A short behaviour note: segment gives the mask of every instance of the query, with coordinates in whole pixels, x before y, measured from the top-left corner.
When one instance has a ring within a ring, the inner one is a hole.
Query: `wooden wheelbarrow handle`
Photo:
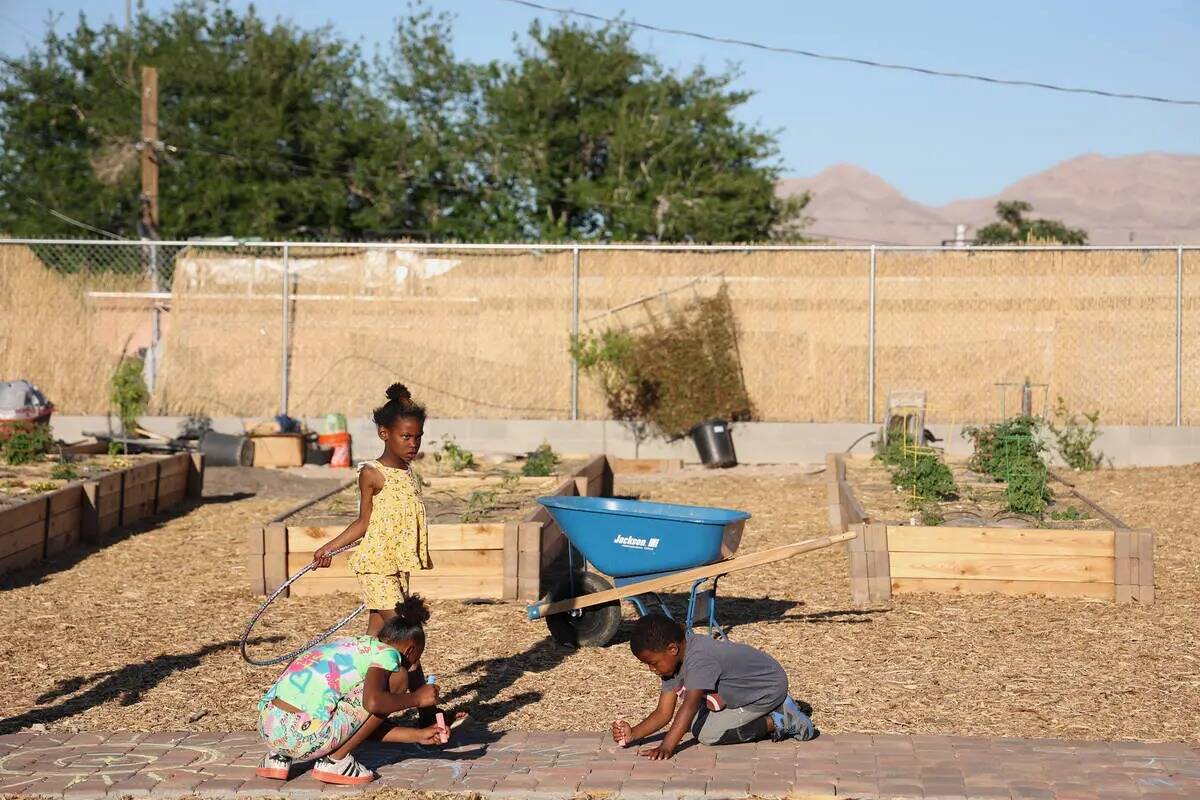
[[[817,538],[765,550],[760,552],[686,570],[669,575],[616,588],[553,602],[544,601],[528,606],[528,619],[533,620],[568,611],[599,605],[633,596],[674,586],[783,560],[800,554],[817,550],[855,538],[858,533],[848,532],[842,534]]]

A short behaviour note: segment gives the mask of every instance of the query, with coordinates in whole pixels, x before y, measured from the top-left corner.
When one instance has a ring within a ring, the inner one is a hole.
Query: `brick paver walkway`
[[[496,797],[557,800],[579,794],[633,798],[851,797],[862,798],[943,798],[993,800],[1084,800],[1090,798],[1200,798],[1200,750],[1191,745],[880,735],[826,735],[807,743],[770,743],[712,748],[689,745],[668,762],[650,762],[594,733],[540,733],[465,734],[450,748],[372,745],[359,753],[364,761],[378,770],[382,779],[368,787],[475,792]],[[71,798],[283,795],[299,799],[349,791],[342,787],[326,787],[301,772],[286,783],[255,778],[253,769],[265,751],[253,733],[131,733],[99,734],[19,733],[0,737],[0,793]]]

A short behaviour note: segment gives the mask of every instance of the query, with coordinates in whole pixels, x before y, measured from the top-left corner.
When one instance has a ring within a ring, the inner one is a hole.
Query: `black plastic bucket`
[[[254,457],[254,446],[252,441],[244,435],[231,435],[219,433],[210,430],[205,433],[200,441],[200,450],[205,455],[207,466],[252,466]]]
[[[709,468],[725,468],[738,465],[733,443],[730,423],[723,420],[708,420],[697,425],[689,432],[697,450],[702,464]]]

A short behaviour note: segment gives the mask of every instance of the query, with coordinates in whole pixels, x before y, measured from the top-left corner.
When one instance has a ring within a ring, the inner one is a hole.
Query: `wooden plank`
[[[281,523],[271,523],[263,527],[264,545],[264,553],[288,553],[292,551],[289,545],[287,534],[287,527]]]
[[[179,505],[186,497],[186,486],[166,493],[160,492],[157,502],[156,513],[163,513]]]
[[[612,458],[610,462],[613,473],[618,475],[625,474],[647,474],[668,473],[683,469],[682,459],[632,459]]]
[[[826,477],[829,482],[836,482],[846,480],[846,464],[842,454],[831,453],[826,456]]]
[[[1116,537],[1113,530],[1087,530],[1025,529],[887,526],[887,549],[893,552],[930,553],[993,554],[1067,556],[1089,556],[1113,558]]]
[[[99,518],[97,496],[100,484],[96,481],[87,481],[82,484],[83,500],[81,507],[81,539],[86,542],[99,543],[98,518]]]
[[[191,466],[191,459],[189,453],[179,453],[168,457],[162,460],[159,467],[159,476],[160,480],[167,477],[180,476],[184,476],[185,483]]]
[[[529,606],[529,619],[541,618],[553,614],[606,603],[636,594],[652,592],[704,578],[722,575],[782,560],[849,540],[857,534],[847,533],[834,536],[822,537],[782,546],[712,564],[694,568],[669,575],[625,586],[553,603],[545,602]]]
[[[541,577],[543,546],[543,536],[544,524],[535,522],[522,522],[518,527],[518,593],[520,599],[533,600],[541,596]]]
[[[1153,604],[1155,597],[1155,589],[1153,585],[1142,585],[1138,587],[1138,602],[1144,605],[1149,605]]]
[[[20,550],[0,559],[0,574],[18,570],[37,563],[43,559],[43,543],[40,539],[36,545]]]
[[[869,523],[864,526],[865,534],[865,548],[867,552],[888,552],[889,548],[888,530],[888,526],[881,524],[875,524]]]
[[[482,523],[478,524],[435,524],[429,526],[429,547],[431,551],[482,549],[502,549],[504,545],[504,523]],[[344,531],[351,519],[344,524],[307,526],[303,525],[287,525],[287,552],[313,552],[319,547]]]
[[[255,524],[247,527],[242,548],[243,552],[249,554],[261,554],[265,552],[264,526],[260,524]]]
[[[38,520],[18,529],[8,531],[0,535],[0,559],[5,558],[28,548],[42,545],[46,534],[45,520]]]
[[[906,578],[893,577],[891,584],[893,594],[926,592],[960,594],[982,594],[992,592],[1008,595],[1027,595],[1040,594],[1049,597],[1116,599],[1116,587],[1113,583],[1026,580],[965,580]]]
[[[247,575],[248,585],[251,592],[256,595],[266,595],[264,567],[264,559],[263,555],[260,551],[259,553],[248,553],[243,556],[247,571]]]
[[[849,573],[851,580],[864,580],[869,578],[868,554],[863,551],[851,551],[849,554]]]
[[[828,527],[831,535],[837,535],[846,532],[848,527],[848,523],[843,508],[839,505],[834,504],[827,507],[828,517]]]
[[[80,539],[80,533],[82,517],[82,509],[79,505],[53,515],[50,519],[47,531],[47,536],[52,538],[66,536],[76,542]]]
[[[101,514],[97,516],[97,533],[101,538],[120,527],[120,514],[119,510],[114,510],[106,514]]]
[[[855,523],[862,522],[868,519],[867,515],[862,508],[848,483],[843,481],[838,484],[841,495],[840,503],[846,510],[846,515],[849,523]]]
[[[1140,563],[1138,578],[1135,582],[1142,586],[1148,586],[1153,587],[1154,535],[1152,531],[1146,530],[1136,530],[1137,554]]]
[[[127,490],[130,486],[137,486],[154,483],[157,479],[158,471],[158,462],[151,462],[131,467],[125,471],[125,485]]]
[[[186,472],[180,472],[172,475],[162,476],[159,481],[159,494],[172,493],[178,491],[186,491],[188,483],[188,476]]]
[[[467,550],[465,551],[440,551],[432,557],[433,569],[420,571],[421,576],[432,577],[492,577],[503,574],[503,550]],[[315,570],[319,575],[329,577],[354,577],[354,572],[347,564],[352,551],[334,557],[329,567]],[[287,565],[288,575],[293,574],[313,562],[310,553],[290,553],[287,557]]]
[[[274,591],[290,577],[287,568],[287,554],[283,552],[268,552],[263,555],[264,584],[265,592],[269,593]],[[292,589],[283,591],[280,596],[288,596]]]
[[[865,552],[866,548],[865,544],[866,538],[864,534],[865,526],[862,522],[847,526],[846,531],[840,531],[837,533],[846,532],[851,532],[857,535],[846,542],[848,551],[855,552]]]
[[[78,508],[84,502],[84,495],[82,485],[77,483],[66,486],[48,495],[48,499],[51,516],[74,508]]]
[[[188,490],[187,491],[189,497],[193,499],[198,499],[202,497],[203,491],[205,464],[205,458],[203,453],[194,452],[189,454],[190,465],[189,470]]]
[[[410,590],[429,600],[501,599],[503,588],[503,578],[499,575],[487,578],[467,577],[430,577],[426,575],[415,575],[411,577]],[[299,597],[316,596],[340,592],[361,597],[361,591],[357,579],[352,577],[326,577],[310,573],[291,586],[290,591],[293,596]]]
[[[598,455],[593,457],[575,471],[570,477],[577,478],[581,477],[588,478],[600,478],[607,464],[605,455]]]
[[[1127,584],[1119,584],[1115,586],[1115,601],[1122,604],[1129,603],[1141,598],[1134,596],[1139,593],[1139,587]]]
[[[13,530],[22,529],[34,522],[44,520],[48,512],[47,499],[43,496],[13,506],[0,512],[0,534]]]
[[[95,480],[98,485],[97,496],[101,498],[105,498],[121,494],[124,475],[120,472],[104,474]]]
[[[1131,559],[1127,556],[1114,558],[1115,564],[1114,583],[1118,585],[1127,585],[1131,583]]]
[[[519,527],[517,523],[509,523],[504,526],[503,565],[503,573],[504,581],[502,597],[507,600],[516,600],[518,593],[518,561]]]
[[[891,552],[890,568],[893,578],[918,578],[964,580],[1010,580],[1114,583],[1115,566],[1113,557],[1085,557],[1030,555],[929,553]]]

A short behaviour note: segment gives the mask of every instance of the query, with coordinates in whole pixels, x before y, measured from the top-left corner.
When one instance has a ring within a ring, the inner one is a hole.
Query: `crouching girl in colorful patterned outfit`
[[[386,717],[409,708],[432,709],[438,701],[439,689],[435,684],[425,684],[419,667],[425,644],[424,625],[430,614],[420,595],[412,595],[394,608],[394,612],[376,636],[343,636],[314,647],[294,660],[259,702],[259,730],[269,750],[257,771],[258,776],[287,780],[292,762],[315,760],[311,776],[322,782],[347,785],[371,782],[376,776],[354,758],[353,751],[366,740],[435,744],[447,742],[449,731],[435,724],[421,728],[395,727]]]
[[[395,383],[386,391],[388,402],[374,410],[373,418],[385,449],[379,459],[359,464],[360,511],[357,519],[340,534],[313,553],[316,567],[329,567],[332,551],[362,539],[361,543],[347,561],[358,578],[366,607],[369,611],[368,635],[376,635],[393,613],[392,609],[408,595],[410,572],[432,568],[428,547],[428,531],[420,484],[410,467],[420,450],[426,413],[402,384]]]

